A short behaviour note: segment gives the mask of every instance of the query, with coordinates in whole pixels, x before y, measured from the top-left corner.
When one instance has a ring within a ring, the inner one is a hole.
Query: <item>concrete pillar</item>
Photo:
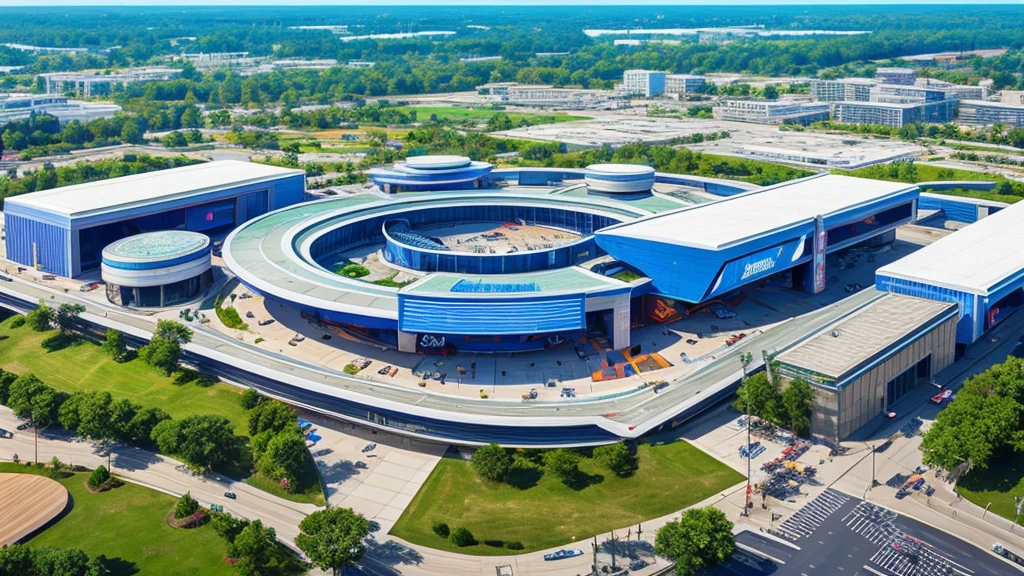
[[[617,298],[619,301],[613,309],[613,321],[612,348],[618,350],[630,347],[631,343],[630,320],[630,302],[628,296]]]
[[[416,351],[416,342],[417,334],[406,332],[399,330],[397,333],[398,350],[402,352],[415,353]]]

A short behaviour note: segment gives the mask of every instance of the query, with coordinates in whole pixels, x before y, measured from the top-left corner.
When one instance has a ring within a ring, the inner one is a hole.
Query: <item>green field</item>
[[[221,560],[227,550],[227,544],[208,526],[190,530],[174,529],[167,525],[165,518],[177,499],[166,494],[131,484],[97,494],[90,493],[83,487],[88,474],[78,473],[59,481],[69,490],[73,504],[71,511],[27,543],[32,546],[77,547],[93,557],[102,554],[111,560],[107,565],[115,576],[125,576],[133,574],[190,575],[196,574],[229,576],[235,573],[230,565]],[[41,474],[43,469],[0,462],[0,472],[21,472]]]
[[[555,112],[548,114],[516,113],[486,108],[434,107],[408,107],[399,108],[406,114],[415,109],[418,122],[427,122],[433,114],[440,120],[449,120],[453,121],[472,120],[486,121],[499,112],[506,112],[515,125],[523,118],[533,124],[547,124],[591,119],[591,117],[571,115],[561,112]]]
[[[995,174],[936,166],[916,161],[915,166],[917,173],[916,181],[923,182],[946,180],[986,181],[1001,182],[1008,179],[999,175]],[[928,191],[933,193],[975,198],[1011,204],[1021,200],[1021,196],[1011,195],[1002,195],[987,191],[965,190],[955,190],[951,191],[943,190]],[[871,170],[875,167],[869,167],[851,171],[834,170],[833,173],[865,178],[873,178]],[[886,178],[886,180],[895,181],[899,180]]]
[[[467,527],[477,540],[520,541],[528,552],[584,540],[596,534],[638,523],[683,509],[742,481],[743,476],[682,440],[664,444],[642,444],[639,448],[640,468],[632,478],[620,479],[589,458],[581,461],[580,470],[589,477],[588,486],[578,490],[571,489],[552,476],[533,468],[514,470],[509,483],[490,483],[479,478],[468,461],[456,458],[445,458],[441,460],[390,533],[414,543],[434,548],[478,555],[502,555],[511,552],[485,543],[460,549],[433,533],[430,526],[435,519],[446,522],[453,531],[457,527]]]
[[[125,398],[144,406],[159,407],[176,419],[195,414],[211,414],[223,416],[232,422],[236,435],[248,436],[248,415],[239,402],[241,390],[228,384],[220,383],[204,388],[191,384],[176,387],[169,376],[137,359],[122,363],[115,362],[96,344],[81,339],[68,347],[50,352],[42,347],[41,342],[54,332],[38,333],[25,326],[15,329],[9,327],[11,319],[0,322],[0,338],[0,368],[17,373],[32,373],[51,386],[69,393],[95,391],[108,391],[115,399]],[[256,475],[250,476],[247,469],[225,470],[227,474],[273,494],[293,501],[311,503],[322,506],[325,500],[311,459],[306,476],[308,488],[301,493],[289,494],[276,483]]]
[[[9,328],[10,319],[0,323],[0,335],[9,335],[7,339],[0,340],[0,368],[17,373],[32,373],[51,386],[69,393],[92,391],[106,391],[116,398],[124,398],[147,407],[159,407],[176,419],[193,414],[213,414],[223,416],[233,423],[236,434],[247,435],[247,416],[239,401],[241,390],[227,384],[216,384],[207,388],[200,388],[193,385],[175,386],[163,372],[147,365],[138,359],[123,363],[114,362],[98,345],[81,339],[65,349],[49,352],[41,346],[42,341],[56,332],[37,333],[26,326],[16,329]]]
[[[991,503],[990,511],[1012,521],[1016,515],[1016,504],[1013,497],[1024,495],[1024,458],[1018,454],[991,458],[987,469],[974,469],[959,481],[957,491],[966,499],[983,508]]]

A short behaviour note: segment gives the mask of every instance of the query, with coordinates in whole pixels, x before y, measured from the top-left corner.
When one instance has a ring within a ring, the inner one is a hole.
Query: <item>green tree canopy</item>
[[[809,435],[813,407],[814,391],[806,381],[800,378],[796,378],[789,383],[782,394],[782,404],[794,435]]]
[[[299,526],[301,532],[296,538],[295,542],[315,566],[323,570],[337,570],[353,565],[360,560],[365,552],[364,539],[370,534],[370,523],[366,518],[347,508],[330,508],[314,512],[303,519]]]
[[[559,448],[554,450],[549,451],[544,454],[544,461],[546,470],[560,479],[565,483],[571,482],[579,473],[578,465],[581,458],[580,454],[570,449]]]
[[[639,464],[637,457],[631,452],[624,442],[617,443],[598,447],[594,449],[593,454],[594,459],[610,470],[617,476],[624,478],[633,475],[638,468]]]
[[[108,328],[102,348],[109,356],[115,360],[119,360],[123,358],[127,351],[127,346],[123,332],[112,328]]]
[[[735,550],[734,539],[732,531],[733,523],[728,520],[724,512],[710,506],[703,508],[694,508],[685,511],[678,521],[670,521],[657,531],[655,542],[655,553],[676,563],[675,572],[676,576],[691,576],[726,560]]]
[[[491,443],[478,449],[472,456],[472,466],[482,478],[494,482],[502,482],[506,480],[512,465],[512,457],[506,449],[495,443]]]

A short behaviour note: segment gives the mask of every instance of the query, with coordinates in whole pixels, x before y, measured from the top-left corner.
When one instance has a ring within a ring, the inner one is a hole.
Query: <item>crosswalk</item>
[[[865,502],[861,502],[844,517],[842,522],[855,533],[861,536],[880,548],[869,560],[879,569],[868,569],[870,573],[886,576],[973,576],[973,571],[962,566],[930,545],[908,537],[893,523],[897,517],[896,512]]]
[[[849,497],[837,491],[830,488],[820,494],[797,511],[779,526],[779,531],[792,540],[796,541],[802,538],[806,538],[813,534],[821,525],[824,521],[849,501]]]

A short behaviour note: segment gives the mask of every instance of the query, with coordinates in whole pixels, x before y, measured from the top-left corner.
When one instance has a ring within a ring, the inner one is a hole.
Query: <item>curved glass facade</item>
[[[522,206],[500,205],[496,206],[463,206],[428,208],[403,212],[399,218],[392,214],[346,223],[318,238],[310,247],[310,256],[317,261],[330,254],[367,244],[385,243],[384,259],[397,265],[422,271],[486,274],[505,274],[563,268],[597,256],[598,248],[592,236],[595,231],[619,222],[611,217],[564,209]],[[514,222],[525,221],[531,224],[570,230],[586,237],[578,242],[549,249],[498,255],[433,250],[413,246],[386,235],[383,227],[390,221],[406,221],[411,228],[423,228],[474,222]]]

